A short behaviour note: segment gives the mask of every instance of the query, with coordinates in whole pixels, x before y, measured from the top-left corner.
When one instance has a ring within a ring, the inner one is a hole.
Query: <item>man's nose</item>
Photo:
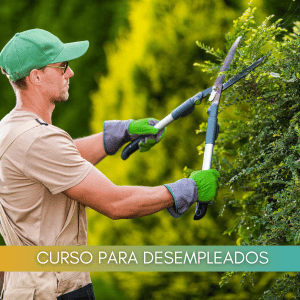
[[[68,79],[69,78],[75,75],[74,74],[74,73],[70,67],[68,65],[67,71],[66,69],[65,75]]]

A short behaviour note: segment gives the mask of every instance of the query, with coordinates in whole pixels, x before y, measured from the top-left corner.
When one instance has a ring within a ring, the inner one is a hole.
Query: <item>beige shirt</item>
[[[22,241],[26,245],[86,245],[86,233],[78,231],[78,235],[59,241],[60,234],[64,226],[70,205],[72,200],[65,196],[62,192],[80,183],[89,173],[93,166],[81,157],[71,137],[64,131],[50,124],[36,127],[22,134],[7,150],[0,161],[0,196],[3,200],[3,204],[5,211],[11,220],[11,224]],[[9,131],[30,120],[38,118],[35,114],[30,112],[14,110],[0,121],[0,143]],[[78,209],[83,213],[82,218],[73,218],[71,222],[78,222],[72,226],[80,228],[86,231],[86,221],[85,208],[80,204]]]
[[[0,196],[3,200],[3,204],[5,211],[11,220],[12,226],[25,245],[58,245],[58,239],[63,227],[72,200],[65,196],[62,192],[74,186],[83,180],[94,166],[81,157],[71,137],[64,131],[50,124],[36,127],[22,134],[7,150],[0,161]],[[0,143],[9,131],[30,120],[38,118],[34,113],[14,110],[0,121]],[[62,241],[64,245],[78,245],[86,244],[86,236],[72,236],[72,240]],[[77,219],[78,224],[74,224],[78,229],[79,225],[86,227],[86,217],[84,212],[83,220]],[[79,205],[80,210],[85,210],[83,206]]]
[[[0,161],[0,193],[1,203],[12,227],[24,245],[37,245],[41,246],[62,245],[87,245],[87,224],[85,207],[79,203],[67,197],[63,192],[81,182],[94,166],[82,158],[70,136],[62,130],[52,125],[48,124],[35,127],[24,133],[16,139],[6,151]],[[79,288],[91,282],[89,272],[6,272],[6,288],[4,292],[4,300],[19,298],[22,294],[24,299],[32,299],[49,300]],[[0,144],[8,133],[28,121],[39,118],[35,113],[13,110],[0,121]]]

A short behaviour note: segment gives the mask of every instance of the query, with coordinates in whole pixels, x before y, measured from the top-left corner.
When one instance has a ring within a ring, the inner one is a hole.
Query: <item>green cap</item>
[[[32,29],[17,34],[5,45],[0,54],[0,65],[8,75],[9,79],[13,81],[16,81],[27,76],[34,69],[39,69],[45,67],[46,65],[56,63],[73,60],[83,55],[87,50],[89,46],[89,42],[85,41],[70,43],[62,43],[59,38],[47,31],[40,29]]]

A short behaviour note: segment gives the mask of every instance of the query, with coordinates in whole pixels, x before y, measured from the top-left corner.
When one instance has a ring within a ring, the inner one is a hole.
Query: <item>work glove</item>
[[[183,213],[187,211],[191,205],[198,201],[202,203],[212,203],[216,200],[219,184],[218,179],[220,175],[215,169],[209,169],[211,170],[197,171],[193,172],[188,178],[181,179],[173,183],[163,185],[166,186],[172,195],[174,200],[174,206],[170,208],[167,208],[168,212],[175,218],[180,217]]]
[[[133,141],[138,138],[143,137],[143,139],[139,143],[139,151],[144,152],[148,151],[163,138],[166,129],[159,130],[154,127],[158,122],[158,120],[150,118],[137,120],[117,121],[105,121],[104,124],[103,136],[104,140],[104,146],[105,150],[108,155],[112,155],[116,153],[125,143]]]

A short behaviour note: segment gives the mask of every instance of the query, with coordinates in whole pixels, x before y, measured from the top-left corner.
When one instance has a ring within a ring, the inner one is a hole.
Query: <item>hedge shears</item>
[[[168,115],[156,124],[154,127],[161,130],[174,121],[182,117],[186,117],[194,111],[195,105],[199,105],[206,96],[210,95],[209,100],[211,104],[207,111],[209,118],[208,118],[205,142],[205,149],[203,161],[202,170],[207,170],[211,168],[211,164],[214,145],[218,135],[218,108],[220,101],[221,93],[228,88],[247,75],[263,62],[266,57],[265,55],[236,75],[223,84],[226,75],[219,75],[216,79],[213,86],[198,93],[184,102],[176,108]],[[230,49],[219,72],[227,71],[233,59],[235,51],[242,37],[238,37]],[[125,147],[121,155],[122,159],[125,160],[134,152],[139,149],[139,143],[142,138],[140,138],[135,140]],[[207,206],[211,203],[205,203],[197,202],[196,213],[195,211],[194,220],[199,220],[203,218],[207,210]]]

